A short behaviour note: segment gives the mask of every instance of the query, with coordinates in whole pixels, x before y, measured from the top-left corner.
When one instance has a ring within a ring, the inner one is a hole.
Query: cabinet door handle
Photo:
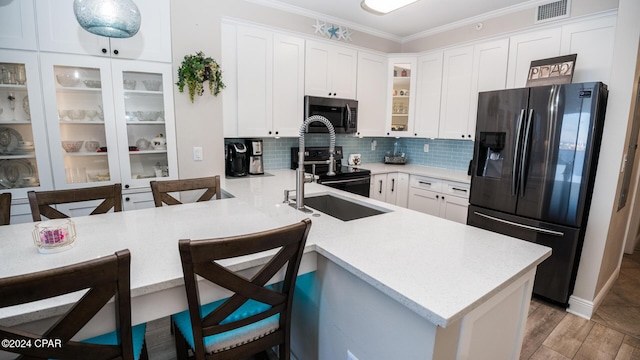
[[[431,186],[432,184],[433,183],[421,181],[418,181],[419,185],[420,184]]]
[[[467,189],[452,187],[453,192],[454,191],[458,191],[466,193],[469,191]]]
[[[101,51],[104,55],[105,54],[107,53],[107,49],[106,48],[102,48]]]
[[[381,180],[379,180],[379,193],[382,194],[382,189],[383,181]]]
[[[438,195],[436,195],[436,199],[439,199],[441,197]]]
[[[395,186],[395,179],[392,179],[392,183],[391,190],[392,192],[396,190],[394,190]]]
[[[131,186],[127,184],[125,186],[126,190],[127,189]]]
[[[126,196],[125,201],[129,202],[131,200],[129,199],[131,198],[127,197]]]
[[[117,49],[112,52],[116,55],[120,54],[119,53],[119,52]]]

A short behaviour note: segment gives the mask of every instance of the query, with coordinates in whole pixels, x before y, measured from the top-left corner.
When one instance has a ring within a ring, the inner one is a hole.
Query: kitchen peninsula
[[[73,249],[61,253],[44,255],[38,254],[31,240],[32,223],[0,227],[3,266],[0,270],[0,277],[41,270],[108,254],[118,249],[129,248],[132,254],[131,285],[134,324],[160,318],[186,308],[177,241],[182,238],[194,239],[223,236],[269,229],[310,217],[313,222],[301,268],[300,290],[295,300],[292,351],[297,359],[340,359],[350,352],[360,359],[381,359],[518,358],[525,324],[536,266],[551,254],[548,248],[313,184],[307,184],[306,195],[333,192],[338,196],[387,210],[384,214],[346,222],[325,215],[305,214],[283,203],[283,190],[295,188],[295,172],[290,170],[271,171],[270,176],[223,180],[223,189],[235,197],[218,201],[74,218],[79,236]],[[0,324],[10,321],[32,321],[52,314],[47,307],[0,310]],[[251,257],[227,264],[237,271],[248,271],[265,261],[259,257]],[[205,297],[211,299],[225,295],[211,290]],[[102,327],[113,326],[107,322]]]

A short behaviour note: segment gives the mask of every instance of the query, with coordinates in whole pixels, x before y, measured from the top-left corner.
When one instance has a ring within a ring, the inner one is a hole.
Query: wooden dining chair
[[[1,193],[0,196],[0,225],[9,225],[10,221],[11,206],[11,202],[12,194],[10,193]]]
[[[150,184],[152,191],[154,202],[156,207],[162,207],[163,203],[169,205],[174,205],[183,204],[168,193],[175,192],[198,190],[206,190],[195,202],[207,201],[211,200],[215,194],[217,200],[221,198],[220,177],[221,176],[217,175],[216,176],[208,177],[175,180],[157,181],[151,181]]]
[[[111,255],[64,267],[0,279],[0,308],[23,304],[68,294],[83,290],[88,290],[53,326],[41,334],[37,334],[5,326],[0,326],[0,338],[16,344],[53,344],[56,346],[31,346],[3,347],[2,350],[21,355],[25,358],[56,359],[120,359],[131,360],[148,358],[144,337],[146,323],[132,328],[130,289],[130,252],[125,249]],[[71,340],[96,313],[115,296],[115,313],[117,330],[111,333],[81,341]],[[42,342],[41,338],[51,342]]]
[[[117,184],[96,187],[62,190],[42,191],[38,192],[29,190],[28,195],[33,221],[41,221],[43,216],[49,219],[69,218],[69,215],[65,214],[50,205],[90,201],[95,200],[104,200],[89,214],[92,215],[106,213],[112,209],[116,212],[122,211],[122,189],[121,184]]]
[[[298,223],[276,229],[246,235],[204,240],[179,240],[179,246],[189,310],[172,316],[178,359],[186,359],[191,348],[196,359],[241,359],[265,352],[278,345],[280,359],[290,359],[291,309],[295,284],[306,240],[312,220],[306,219]],[[279,249],[251,280],[240,276],[220,265],[217,261],[261,252],[273,249]],[[234,293],[231,297],[201,306],[199,298],[199,276]],[[286,265],[284,281],[275,285],[264,285]]]

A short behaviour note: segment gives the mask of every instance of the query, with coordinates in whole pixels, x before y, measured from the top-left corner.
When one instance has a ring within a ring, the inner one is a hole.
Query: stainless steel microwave
[[[357,130],[358,101],[356,100],[333,98],[329,98],[310,96],[305,96],[304,101],[304,119],[314,115],[319,115],[328,119],[335,129],[335,133],[355,133]],[[319,122],[314,122],[309,125],[308,133],[327,133],[328,129],[325,125]]]

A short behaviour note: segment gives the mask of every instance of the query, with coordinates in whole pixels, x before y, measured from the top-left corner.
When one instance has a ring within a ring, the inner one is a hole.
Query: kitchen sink
[[[339,219],[345,221],[349,221],[390,212],[390,210],[363,203],[329,194],[321,195],[306,197],[304,199],[304,205],[318,211]]]

